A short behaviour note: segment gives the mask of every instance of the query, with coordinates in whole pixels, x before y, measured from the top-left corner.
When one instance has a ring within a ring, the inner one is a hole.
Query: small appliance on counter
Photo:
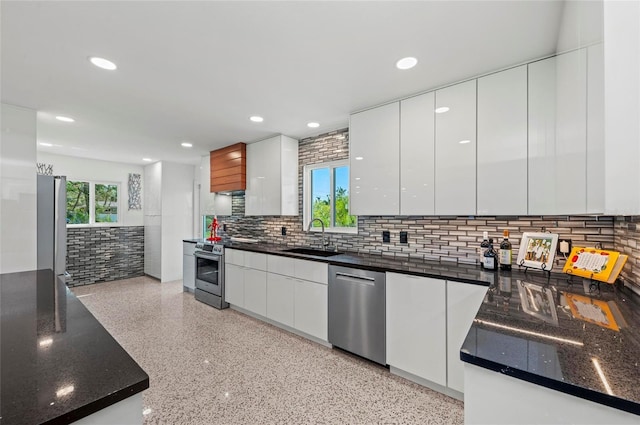
[[[229,304],[224,301],[225,294],[224,275],[224,246],[221,244],[214,244],[210,242],[196,243],[194,254],[195,258],[195,299],[219,309],[229,308]]]

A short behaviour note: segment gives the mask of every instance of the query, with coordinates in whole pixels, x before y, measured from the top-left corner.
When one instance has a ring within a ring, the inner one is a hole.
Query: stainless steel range
[[[219,309],[229,308],[229,304],[224,301],[225,294],[224,273],[224,246],[220,244],[202,243],[197,243],[195,249],[194,255],[196,260],[195,271],[195,299]]]

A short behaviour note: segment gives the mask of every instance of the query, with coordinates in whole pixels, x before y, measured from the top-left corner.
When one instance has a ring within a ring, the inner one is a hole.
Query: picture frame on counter
[[[554,261],[558,240],[558,234],[550,233],[543,233],[523,232],[522,239],[519,248],[517,260],[517,265],[524,267],[544,270],[549,271],[552,269]]]

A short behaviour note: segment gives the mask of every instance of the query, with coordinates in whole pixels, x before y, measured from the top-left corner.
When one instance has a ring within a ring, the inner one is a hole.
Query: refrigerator
[[[66,281],[66,256],[67,252],[66,211],[66,177],[59,176],[37,175],[37,269],[52,269],[55,275]]]

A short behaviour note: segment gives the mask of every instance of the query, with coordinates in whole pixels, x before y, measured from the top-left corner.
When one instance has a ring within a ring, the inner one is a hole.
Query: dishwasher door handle
[[[358,281],[357,283],[360,283],[368,285],[375,286],[375,278],[366,276],[363,276],[352,274],[340,272],[336,272],[335,274],[338,278],[342,277],[343,278],[352,279]]]

